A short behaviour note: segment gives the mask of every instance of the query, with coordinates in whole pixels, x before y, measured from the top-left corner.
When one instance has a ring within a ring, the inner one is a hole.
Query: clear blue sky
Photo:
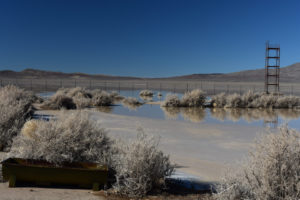
[[[136,0],[84,0],[80,1],[74,0],[0,0],[0,70],[7,69],[19,71],[28,68],[67,72],[77,72],[148,77],[161,77],[197,73],[224,73],[264,67],[265,40],[281,44],[281,66],[289,65],[300,61],[300,1],[252,0]]]

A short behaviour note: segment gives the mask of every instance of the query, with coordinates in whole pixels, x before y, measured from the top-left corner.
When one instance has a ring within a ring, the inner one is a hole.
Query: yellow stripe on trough
[[[39,185],[72,185],[81,187],[86,188],[91,188],[94,190],[99,190],[101,185],[105,185],[107,181],[108,177],[108,167],[104,165],[99,165],[95,163],[86,163],[82,162],[64,164],[63,166],[56,166],[52,164],[45,161],[15,158],[10,158],[3,161],[2,164],[2,173],[4,181],[9,181],[9,187],[15,187],[16,183],[20,182],[25,183],[31,183]]]

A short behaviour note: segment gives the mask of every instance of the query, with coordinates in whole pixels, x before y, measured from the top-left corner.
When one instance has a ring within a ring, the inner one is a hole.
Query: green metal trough
[[[104,186],[106,184],[108,177],[108,167],[104,165],[99,165],[95,163],[69,163],[62,166],[56,166],[48,162],[44,161],[26,159],[14,158],[10,158],[1,162],[2,166],[2,173],[4,181],[9,181],[9,187],[15,187],[17,183],[29,183],[39,185],[62,185],[76,186],[84,188],[91,188],[95,191],[99,190],[100,186]]]

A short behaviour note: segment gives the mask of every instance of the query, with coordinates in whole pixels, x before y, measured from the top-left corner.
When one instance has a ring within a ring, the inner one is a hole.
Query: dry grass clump
[[[218,184],[216,197],[217,199],[228,200],[243,199],[256,200],[277,199],[275,200],[300,199],[300,185],[299,187],[300,178],[299,174],[300,170],[300,134],[298,131],[289,129],[285,126],[280,128],[279,133],[268,133],[257,140],[255,147],[250,153],[248,159],[240,166],[240,170],[227,174],[222,181],[219,186]]]
[[[177,95],[171,94],[167,94],[165,101],[162,102],[161,106],[166,107],[200,107],[204,106],[205,100],[206,98],[204,94],[205,93],[198,89],[187,92],[183,95],[183,96],[181,100],[179,99]]]
[[[139,95],[142,96],[153,97],[154,93],[150,90],[143,90],[141,91],[140,91]]]
[[[119,100],[123,98],[118,93],[114,92],[110,93],[100,90],[93,90],[91,91],[84,88],[78,87],[74,88],[67,88],[69,89],[63,88],[59,89],[52,97],[44,102],[41,107],[45,109],[56,109],[54,110],[61,109],[80,109],[89,107],[94,106],[108,106],[112,105],[115,100]]]
[[[31,122],[25,126],[22,132],[23,133],[14,139],[10,154],[15,157],[44,160],[55,164],[60,165],[66,162],[95,162],[103,164],[109,164],[111,157],[110,153],[111,151],[111,145],[112,141],[107,137],[107,132],[94,121],[90,120],[87,113],[83,111],[78,111],[70,113],[61,112],[56,119],[48,121],[50,122],[38,120]]]
[[[135,98],[131,97],[129,97],[124,99],[123,98],[122,103],[123,105],[128,108],[131,109],[135,110],[136,108],[144,104],[140,102]]]
[[[119,152],[116,155],[115,165],[116,175],[116,183],[114,184],[114,188],[117,193],[131,197],[142,197],[155,188],[161,188],[165,182],[165,178],[171,175],[174,169],[170,162],[169,157],[165,155],[162,151],[158,150],[158,146],[159,140],[156,138],[147,136],[140,128],[136,140],[133,140],[127,143],[119,143],[117,147]]]
[[[204,105],[206,97],[204,92],[198,89],[196,89],[189,92],[186,92],[183,96],[181,100],[181,106],[184,107],[200,107]]]
[[[46,109],[56,110],[61,109],[76,109],[76,105],[71,97],[66,96],[62,91],[57,91],[52,97],[44,102],[41,106],[41,108]]]
[[[0,151],[7,150],[10,148],[12,142],[12,138],[16,136],[20,131],[26,120],[30,118],[32,113],[32,104],[36,99],[33,93],[29,92],[12,85],[10,85],[0,88],[0,113],[1,111],[0,118]]]
[[[95,106],[108,106],[112,105],[114,100],[113,99],[109,93],[104,91],[100,91],[100,92],[95,93],[92,98],[92,105]]]
[[[231,94],[227,95],[223,93],[216,95],[212,96],[211,105],[211,106],[216,107],[223,108],[292,108],[299,107],[300,105],[300,97],[292,96],[283,96],[272,94],[259,93],[255,93],[251,91],[248,92],[242,95],[236,94]]]
[[[167,94],[165,101],[162,102],[161,106],[164,107],[180,107],[181,103],[179,97],[177,95],[173,94]]]

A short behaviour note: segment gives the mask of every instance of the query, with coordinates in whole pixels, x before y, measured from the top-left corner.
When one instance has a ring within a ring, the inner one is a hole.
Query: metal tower
[[[280,63],[280,46],[278,45],[270,45],[268,41],[266,44],[265,67],[265,91],[267,94],[272,93],[280,94],[279,93],[279,83]]]

